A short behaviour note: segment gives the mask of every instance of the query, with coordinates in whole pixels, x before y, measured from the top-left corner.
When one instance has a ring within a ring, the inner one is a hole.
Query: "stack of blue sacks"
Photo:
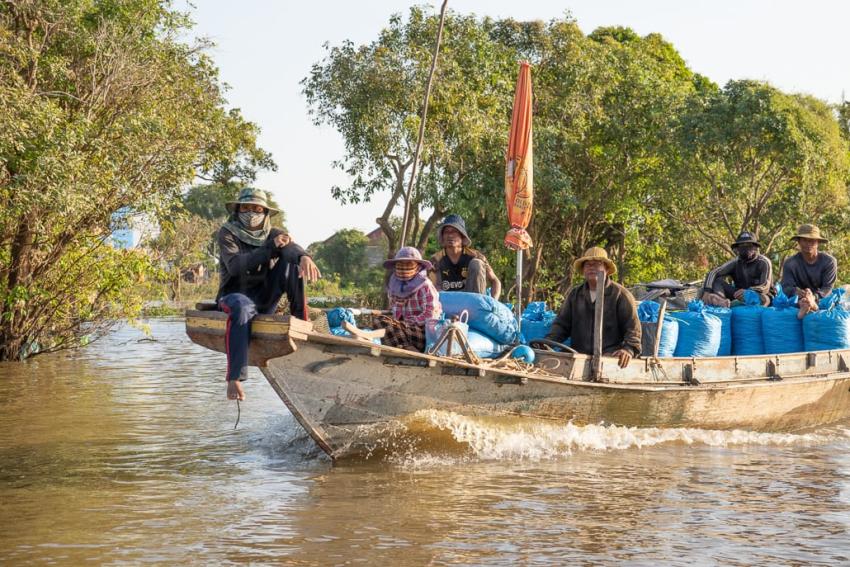
[[[435,323],[426,325],[426,351],[431,349],[452,317],[460,318],[465,311],[468,315],[468,324],[467,339],[470,346],[481,358],[491,358],[499,356],[507,346],[516,343],[519,335],[518,323],[510,308],[487,295],[465,292],[440,292],[440,300],[443,310],[443,318]]]

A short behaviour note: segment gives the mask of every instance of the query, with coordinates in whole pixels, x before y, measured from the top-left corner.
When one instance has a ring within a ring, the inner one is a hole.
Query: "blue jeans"
[[[287,264],[279,261],[270,271],[266,285],[256,289],[248,290],[244,293],[233,293],[223,296],[219,301],[219,308],[228,314],[225,342],[227,358],[226,380],[245,380],[247,376],[248,352],[251,331],[250,326],[251,321],[258,313],[273,314],[282,295],[286,293],[292,315],[302,319],[306,318],[306,306],[304,302],[304,282],[298,275],[298,268],[296,264]]]

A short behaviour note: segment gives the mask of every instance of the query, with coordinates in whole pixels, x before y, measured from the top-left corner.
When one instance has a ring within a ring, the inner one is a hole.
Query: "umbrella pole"
[[[517,268],[516,277],[517,298],[516,303],[516,316],[518,323],[518,329],[521,333],[522,319],[521,315],[522,313],[522,284],[523,262],[523,253],[521,249],[517,249],[517,260],[516,264]],[[517,338],[517,343],[521,342],[519,335]]]

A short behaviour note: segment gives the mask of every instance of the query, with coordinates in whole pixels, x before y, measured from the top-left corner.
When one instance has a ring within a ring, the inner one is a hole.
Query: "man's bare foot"
[[[245,400],[245,394],[242,386],[242,382],[237,380],[228,380],[227,383],[227,399],[232,400],[238,400],[242,401]]]

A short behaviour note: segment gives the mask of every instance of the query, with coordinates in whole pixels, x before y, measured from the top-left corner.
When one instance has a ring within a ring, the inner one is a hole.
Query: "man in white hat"
[[[781,282],[784,293],[790,297],[796,294],[799,299],[799,317],[818,310],[818,301],[830,294],[837,279],[837,260],[829,254],[818,250],[820,243],[828,243],[828,239],[822,236],[818,227],[810,224],[804,224],[799,227],[796,234],[791,239],[797,243],[799,252],[786,260],[783,266]]]
[[[283,294],[287,295],[292,316],[305,319],[304,280],[313,281],[320,277],[319,270],[303,248],[292,242],[289,236],[279,229],[271,227],[270,218],[280,212],[271,206],[266,191],[245,187],[236,200],[226,203],[230,216],[218,233],[220,284],[216,299],[219,308],[229,315],[226,340],[228,365],[226,374],[228,399],[245,400],[245,395],[241,383],[247,376],[248,349],[250,338],[250,322],[257,313],[274,313]]]
[[[616,271],[616,265],[609,259],[606,249],[599,247],[592,247],[573,263],[574,272],[583,274],[585,281],[570,290],[546,338],[560,343],[571,337],[571,347],[579,353],[593,354],[594,303],[600,299],[604,301],[603,310],[602,351],[604,355],[618,357],[619,367],[626,367],[632,358],[639,355],[641,348],[641,328],[634,297],[626,288],[610,279]],[[599,287],[597,277],[600,270],[607,271],[604,289]]]

